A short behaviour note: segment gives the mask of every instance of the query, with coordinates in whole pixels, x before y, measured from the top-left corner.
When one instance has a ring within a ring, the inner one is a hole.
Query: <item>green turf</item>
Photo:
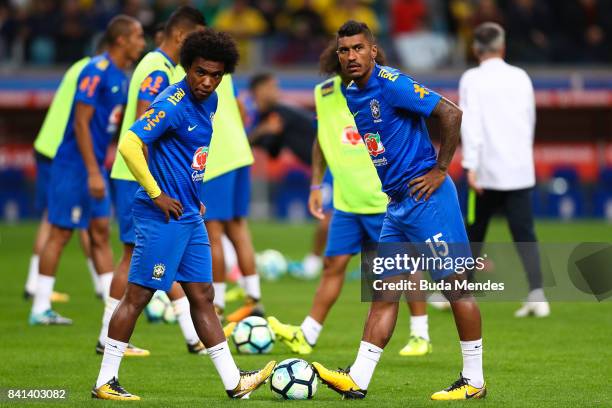
[[[487,400],[466,402],[494,406],[538,407],[612,406],[612,305],[608,303],[553,303],[551,317],[544,320],[516,320],[511,316],[519,303],[482,303],[485,349],[485,373],[489,388]],[[62,258],[56,288],[71,295],[70,303],[55,307],[59,312],[75,320],[73,327],[28,327],[29,303],[21,299],[35,226],[31,224],[14,226],[0,224],[0,263],[3,277],[0,300],[0,388],[63,388],[68,390],[68,400],[63,403],[37,404],[37,406],[100,406],[113,404],[90,399],[89,392],[98,372],[100,359],[94,352],[102,311],[102,303],[94,298],[89,277],[77,244],[73,241]],[[267,387],[259,390],[249,402],[228,401],[208,357],[187,355],[178,326],[149,324],[141,318],[134,334],[133,342],[152,351],[152,357],[141,359],[125,359],[121,369],[121,382],[128,390],[141,396],[145,406],[219,406],[223,404],[244,404],[255,406],[278,404]],[[334,406],[350,404],[361,406],[429,406],[446,404],[429,401],[429,395],[453,382],[461,369],[461,357],[453,322],[449,313],[430,311],[430,329],[435,351],[428,357],[412,359],[401,358],[397,354],[408,334],[408,315],[402,307],[395,334],[381,359],[365,402],[340,401],[338,395],[325,388],[320,388],[313,401],[295,403]],[[341,298],[332,311],[315,351],[307,360],[322,362],[332,367],[346,366],[353,361],[360,337],[368,304],[361,303],[358,283],[348,281]],[[263,284],[263,294],[267,312],[287,321],[300,323],[309,307],[316,283],[284,279],[279,282]],[[252,223],[253,238],[257,249],[275,248],[292,257],[302,257],[310,246],[313,226],[264,223]],[[538,237],[547,242],[610,241],[610,226],[599,222],[565,223],[539,222]],[[259,368],[270,358],[281,360],[292,356],[278,343],[270,356],[236,356],[238,364],[245,369]],[[492,225],[489,238],[496,241],[508,241],[507,229],[503,223],[497,222]],[[119,248],[115,239],[115,256],[119,256]],[[0,398],[0,405],[9,404]]]

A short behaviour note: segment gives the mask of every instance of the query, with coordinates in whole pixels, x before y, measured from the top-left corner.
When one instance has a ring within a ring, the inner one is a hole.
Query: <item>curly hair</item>
[[[319,58],[319,69],[321,74],[328,75],[339,74],[341,73],[341,69],[338,57],[336,51],[337,47],[336,45],[336,41],[334,40],[327,46],[321,54]],[[386,56],[384,51],[382,47],[378,46],[378,51],[377,55],[375,59],[376,63],[380,65],[386,65]]]
[[[181,49],[180,56],[180,63],[187,72],[197,57],[210,61],[220,62],[224,63],[224,73],[233,73],[239,60],[239,54],[235,43],[229,34],[222,32],[218,32],[210,28],[191,33],[185,40]]]

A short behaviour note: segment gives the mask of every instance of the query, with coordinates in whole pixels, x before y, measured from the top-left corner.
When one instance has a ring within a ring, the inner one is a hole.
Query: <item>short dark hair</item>
[[[118,38],[131,34],[131,29],[134,24],[139,24],[138,20],[132,17],[125,15],[121,14],[112,18],[108,24],[102,40],[100,40],[110,46],[116,44]]]
[[[375,39],[373,34],[369,28],[366,23],[353,20],[348,20],[339,28],[337,32],[336,39],[344,37],[348,37],[360,34],[364,34],[368,41],[375,44]]]
[[[164,27],[164,33],[169,36],[173,30],[179,27],[185,27],[192,29],[197,26],[206,26],[206,21],[204,15],[197,9],[193,7],[185,5],[178,8],[171,14]]]
[[[249,85],[249,90],[252,91],[256,88],[262,84],[271,80],[275,78],[273,74],[268,72],[263,72],[265,73],[259,73],[250,78]]]
[[[222,32],[218,32],[210,28],[191,33],[185,40],[180,53],[180,63],[187,72],[192,64],[198,57],[206,60],[224,63],[224,73],[233,73],[239,60],[239,55],[236,44],[229,34]]]
[[[474,46],[476,53],[480,54],[500,51],[505,44],[505,31],[499,24],[491,22],[485,22],[476,27],[474,31]]]
[[[319,69],[321,73],[326,75],[341,74],[341,68],[340,64],[336,50],[337,46],[335,41],[332,41],[324,50],[321,54],[319,58]],[[380,65],[386,65],[386,56],[384,50],[379,45],[377,55],[375,59],[376,63]]]

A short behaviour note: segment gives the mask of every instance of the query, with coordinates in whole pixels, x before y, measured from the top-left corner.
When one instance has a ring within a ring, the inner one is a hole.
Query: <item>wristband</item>
[[[310,191],[321,190],[322,188],[322,184],[317,184],[319,185],[311,185],[310,187]]]

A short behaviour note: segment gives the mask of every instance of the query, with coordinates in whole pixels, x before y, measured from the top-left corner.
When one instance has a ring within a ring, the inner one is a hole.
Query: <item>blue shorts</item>
[[[79,166],[72,166],[54,161],[52,165],[48,199],[48,219],[51,224],[68,229],[87,229],[91,219],[111,217],[111,202],[106,169],[101,169],[106,185],[106,196],[99,200],[91,197],[89,193],[87,172]]]
[[[48,208],[48,197],[51,174],[52,161],[53,160],[37,152],[35,152],[36,174],[36,184],[35,182],[36,195],[35,204],[36,210],[42,212]]]
[[[121,242],[125,244],[134,244],[136,239],[133,220],[133,212],[132,214],[135,194],[139,187],[139,183],[135,181],[116,179],[111,179],[111,183],[113,191],[113,199],[116,217],[119,225],[119,234]]]
[[[183,282],[212,282],[212,261],[208,236],[203,221],[184,223],[172,221],[168,222],[147,218],[133,217],[136,236],[136,242],[130,266],[128,282],[157,290],[168,291],[174,281]]]
[[[326,247],[325,256],[329,257],[341,255],[353,255],[361,252],[363,242],[377,242],[379,238],[385,215],[384,213],[380,214],[357,214],[345,212],[335,209],[330,222]]]
[[[410,242],[420,244],[430,241],[433,248],[444,249],[443,242],[448,243],[448,254],[442,254],[448,258],[471,257],[469,242],[463,221],[455,186],[451,178],[447,176],[445,180],[426,202],[423,198],[417,202],[414,198],[407,196],[400,201],[393,201],[389,203],[383,225],[379,241],[382,243],[387,242]],[[453,274],[454,270],[447,269],[430,271],[432,278],[437,281]]]
[[[322,209],[325,213],[331,212],[334,210],[333,203],[333,177],[331,171],[327,167],[322,183],[322,194],[323,198]]]
[[[248,213],[250,198],[250,166],[246,166],[231,171],[215,178],[204,183],[203,202],[206,207],[206,212],[204,216],[204,221],[226,221],[238,218],[246,217]]]

